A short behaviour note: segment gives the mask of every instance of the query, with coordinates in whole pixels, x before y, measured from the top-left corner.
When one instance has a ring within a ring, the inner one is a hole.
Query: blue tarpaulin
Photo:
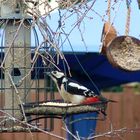
[[[74,53],[76,54],[69,53],[65,53],[65,56],[67,61],[69,65],[74,79],[82,83],[92,89],[94,89],[94,87],[93,85],[85,73],[82,69],[80,63],[81,64],[84,69],[88,74],[91,79],[92,79],[99,89],[102,89],[118,85],[131,82],[140,82],[140,71],[130,72],[118,69],[118,68],[112,66],[108,61],[106,57],[107,56],[101,55],[98,53]],[[64,69],[64,67],[63,63],[60,63],[59,66],[62,69]],[[78,63],[77,58],[80,61]]]
[[[98,53],[90,52],[89,53],[81,52],[71,53],[73,52],[64,52],[65,57],[68,63],[71,70],[72,76],[73,74],[73,79],[74,79],[81,82],[81,83],[94,90],[94,86],[85,73],[85,72],[86,71],[91,79],[92,79],[99,89],[102,89],[118,85],[125,83],[134,82],[140,82],[140,71],[132,72],[130,72],[118,69],[114,67],[110,64],[105,56]],[[41,66],[43,65],[41,57],[39,57],[35,65],[37,68],[37,74],[35,68],[31,73],[31,75],[32,79],[37,78],[44,78],[44,68]],[[67,70],[67,67],[64,61],[60,59],[60,61],[58,65],[59,68],[64,71]],[[0,78],[2,78],[4,77],[1,68],[0,71]],[[0,58],[3,59],[4,55],[4,53],[0,53]],[[32,58],[34,54],[32,52]],[[83,69],[85,70],[84,72]]]

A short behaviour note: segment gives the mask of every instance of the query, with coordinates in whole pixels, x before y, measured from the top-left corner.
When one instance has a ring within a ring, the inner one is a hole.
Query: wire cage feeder
[[[31,61],[35,54],[35,50],[38,44],[38,36],[35,27],[31,28],[31,24],[32,20],[30,19],[23,20],[17,19],[1,19],[1,35],[0,42],[1,40],[0,53],[0,60],[1,64],[0,73],[0,110],[0,128],[1,132],[11,130],[9,131],[14,131],[14,127],[18,125],[16,120],[15,122],[13,118],[15,118],[19,120],[23,120],[23,111],[22,113],[19,105],[24,103],[33,102],[37,103],[44,102],[49,99],[49,100],[54,99],[53,84],[49,78],[43,73],[47,71],[47,67],[43,65],[41,57],[38,57],[33,63]],[[53,119],[42,119],[43,124],[38,120],[31,122],[32,124],[45,130],[53,130]],[[48,48],[46,42],[42,48],[41,53]],[[31,117],[27,117],[27,120],[31,120],[34,119],[30,116]],[[34,118],[38,118],[37,114]],[[35,42],[31,42],[32,39]],[[33,43],[36,46],[32,46]],[[54,51],[50,51],[51,54]]]

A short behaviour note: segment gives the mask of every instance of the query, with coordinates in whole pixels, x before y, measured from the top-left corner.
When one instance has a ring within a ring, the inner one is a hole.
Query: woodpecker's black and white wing
[[[84,86],[76,81],[74,81],[68,78],[68,80],[67,81],[63,83],[65,90],[69,93],[73,95],[78,95],[86,97],[93,97],[101,95],[99,94],[101,93],[96,93],[93,91]]]

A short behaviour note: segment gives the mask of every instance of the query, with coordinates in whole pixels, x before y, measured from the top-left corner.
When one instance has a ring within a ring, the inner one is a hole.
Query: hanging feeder
[[[102,44],[101,53],[105,55],[106,55],[106,51],[109,44],[113,39],[117,37],[117,33],[115,29],[111,23],[110,21],[111,17],[110,10],[111,0],[108,0],[108,7],[107,12],[108,18],[108,22],[105,22],[103,28],[102,32],[101,41],[103,45]]]
[[[107,50],[107,57],[111,64],[113,64],[113,66],[129,71],[135,71],[140,70],[140,41],[137,39],[133,37],[129,36],[120,36],[116,38],[110,43],[110,44]]]
[[[47,28],[43,29],[38,22],[33,25],[33,18],[27,14],[26,8],[23,1],[19,0],[9,0],[7,1],[1,0],[0,9],[0,19],[1,17],[0,26],[0,40],[1,44],[0,48],[0,109],[0,132],[7,132],[24,131],[23,127],[27,127],[27,125],[23,125],[22,121],[23,117],[23,112],[24,112],[23,107],[19,108],[19,103],[22,107],[22,103],[27,103],[33,101],[37,103],[41,100],[45,101],[49,98],[50,100],[55,98],[53,88],[53,84],[50,79],[48,79],[44,73],[52,68],[42,65],[42,57],[43,53],[49,52],[53,59],[53,49],[48,50],[49,43],[45,41],[41,44],[39,43],[43,41],[38,40],[40,36],[37,34],[41,31],[36,32],[36,27],[42,31],[46,32],[47,39],[52,40]],[[51,131],[54,129],[53,119],[45,118],[33,122],[33,125],[39,128],[44,130]],[[28,117],[24,116],[25,121],[32,119],[32,116]],[[34,4],[34,7],[39,7],[33,1],[29,1]],[[23,128],[18,129],[20,125]],[[51,123],[45,123],[49,121]],[[35,116],[38,117],[38,114]]]
[[[110,63],[114,66],[121,69],[128,71],[135,71],[140,70],[140,40],[137,39],[133,37],[129,36],[128,37],[129,32],[130,20],[130,13],[131,11],[130,6],[130,2],[129,4],[127,0],[127,19],[126,23],[125,36],[121,36],[117,37],[114,39],[112,41],[108,46],[106,52],[107,57]]]

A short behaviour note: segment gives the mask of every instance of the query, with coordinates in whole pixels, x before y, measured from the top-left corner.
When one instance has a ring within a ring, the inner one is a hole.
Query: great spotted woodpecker
[[[71,79],[66,77],[64,73],[59,71],[50,71],[52,72],[47,72],[47,75],[50,76],[55,83],[57,87],[57,88],[60,93],[62,97],[65,102],[69,102],[75,104],[88,104],[100,101],[107,102],[114,102],[114,101],[106,99],[106,98],[102,96],[100,92],[96,93],[93,91],[82,85],[76,81],[74,81]]]

